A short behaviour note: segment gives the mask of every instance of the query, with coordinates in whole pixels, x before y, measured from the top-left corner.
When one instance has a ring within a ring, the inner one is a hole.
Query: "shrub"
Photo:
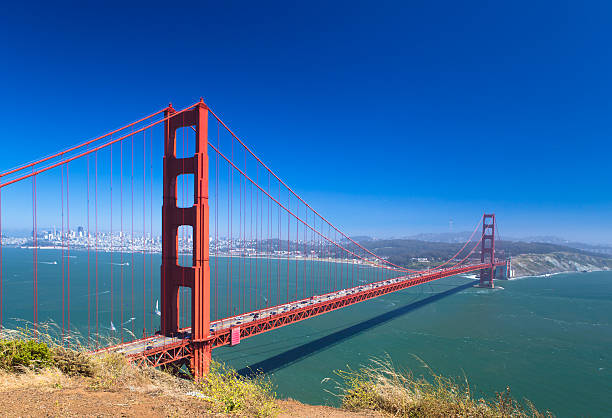
[[[50,366],[52,363],[52,353],[49,347],[46,343],[33,340],[7,339],[0,339],[0,368],[10,372],[19,372],[28,369],[38,370],[38,369]]]
[[[77,351],[61,347],[55,347],[52,351],[52,357],[53,365],[59,369],[63,373],[69,376],[77,376],[77,375],[89,377],[93,376],[93,368],[92,361],[89,355],[84,352]]]
[[[278,412],[278,407],[275,401],[275,395],[271,382],[262,375],[250,379],[238,375],[236,371],[227,367],[223,364],[212,362],[209,374],[201,379],[198,385],[204,398],[211,402],[212,410],[220,413],[243,414],[260,417],[269,416],[275,416]]]

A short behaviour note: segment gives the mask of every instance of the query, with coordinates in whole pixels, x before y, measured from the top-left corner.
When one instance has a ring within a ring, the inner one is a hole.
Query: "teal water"
[[[540,409],[547,409],[560,416],[612,416],[612,272],[594,272],[496,282],[505,289],[491,290],[468,288],[431,300],[435,296],[472,281],[460,278],[451,278],[388,295],[328,314],[245,341],[236,347],[219,349],[214,355],[239,369],[255,365],[267,370],[281,395],[311,403],[338,404],[338,399],[327,391],[336,392],[332,369],[358,368],[373,356],[382,357],[389,355],[398,366],[411,369],[416,374],[427,374],[417,356],[436,372],[462,379],[465,375],[478,393],[488,397],[510,385],[514,397],[531,399]]]
[[[559,416],[612,416],[612,272],[593,272],[495,282],[505,289],[489,290],[472,288],[473,281],[462,277],[453,277],[391,294],[245,340],[239,346],[216,349],[213,356],[244,372],[249,368],[264,370],[274,382],[280,395],[311,403],[338,405],[333,370],[359,367],[373,357],[390,356],[398,366],[411,369],[415,374],[427,374],[421,360],[438,373],[461,378],[465,375],[479,395],[490,396],[509,385],[515,398],[529,398],[538,408],[551,410]],[[110,265],[113,270],[113,323],[120,330],[120,274],[124,273],[124,322],[131,317],[131,270],[133,265],[135,289],[146,289],[144,303],[141,292],[135,292],[135,319],[123,326],[126,339],[133,326],[135,335],[142,333],[144,316],[148,329],[156,329],[159,323],[152,306],[159,293],[159,254],[144,258],[146,280],[142,282],[143,256],[124,254],[124,267],[118,266],[121,257],[115,252],[111,265],[109,253],[98,255],[99,270],[98,311],[101,333],[110,333]],[[13,318],[32,320],[32,253],[28,250],[3,248],[3,323],[9,327],[24,323]],[[61,254],[55,250],[40,250],[38,273],[39,320],[52,320],[61,326]],[[88,303],[87,253],[72,250],[70,262],[71,327],[86,335]],[[276,260],[262,266],[259,259],[258,270],[298,273],[297,285],[272,294],[273,303],[288,292],[306,292],[300,275],[304,268],[336,268],[335,263],[314,263],[292,267]],[[219,315],[231,310],[223,299],[228,283],[228,260],[220,260],[217,267],[219,284]],[[260,292],[259,302],[248,299],[245,291],[239,303],[262,306],[265,284],[251,285],[251,290]],[[91,291],[90,306],[95,313],[95,277],[90,275]],[[364,269],[360,280],[370,280],[380,273]],[[233,277],[232,285],[248,286]],[[96,256],[92,253],[89,260],[92,265]],[[95,324],[95,318],[90,317],[90,325]]]
[[[38,249],[37,254],[37,266],[38,322],[54,323],[57,332],[66,336],[69,327],[72,336],[79,335],[83,337],[100,335],[102,339],[115,338],[127,340],[149,335],[159,329],[159,317],[155,314],[160,296],[160,253],[114,253],[77,250]],[[264,259],[212,256],[210,261],[211,301],[211,320],[220,319],[340,289],[395,277],[398,273],[363,265],[322,261],[277,259],[269,258]],[[2,250],[2,273],[3,291],[2,322],[5,327],[14,328],[33,321],[34,289],[33,250],[5,246]],[[190,326],[190,289],[182,288],[179,314],[182,328]],[[191,265],[190,255],[179,257],[179,265]]]

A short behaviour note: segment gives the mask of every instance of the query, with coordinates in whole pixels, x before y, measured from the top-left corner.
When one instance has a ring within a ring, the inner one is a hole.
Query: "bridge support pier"
[[[481,264],[490,264],[490,267],[480,271],[480,281],[478,287],[494,288],[495,268],[495,214],[484,214],[483,217],[482,236],[481,243]]]
[[[208,169],[208,108],[202,101],[192,109],[178,113],[169,105],[164,114],[166,119],[165,126],[163,174],[162,240],[161,291],[161,333],[167,336],[177,335],[180,330],[180,287],[187,287],[191,289],[191,353],[190,366],[194,376],[197,380],[208,372],[211,358],[211,349],[207,342],[209,336],[210,320],[210,285],[209,240]],[[178,265],[178,228],[183,225],[192,227],[193,239],[192,266],[182,266]],[[195,153],[192,157],[176,158],[176,131],[181,128],[194,128],[196,132]],[[193,206],[189,207],[177,207],[177,180],[178,176],[193,174],[194,190]]]
[[[195,379],[197,380],[209,373],[211,358],[212,360],[212,345],[207,342],[193,342],[193,353],[190,362],[190,368]]]
[[[509,280],[512,276],[511,259],[512,258],[508,258],[506,262],[506,279]]]

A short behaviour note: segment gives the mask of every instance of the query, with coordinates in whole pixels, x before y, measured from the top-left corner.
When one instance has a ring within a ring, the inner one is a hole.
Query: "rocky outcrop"
[[[600,270],[612,270],[612,258],[594,256],[575,253],[563,252],[557,252],[546,254],[522,254],[512,258],[511,267],[511,278],[517,277],[567,272],[591,271]]]

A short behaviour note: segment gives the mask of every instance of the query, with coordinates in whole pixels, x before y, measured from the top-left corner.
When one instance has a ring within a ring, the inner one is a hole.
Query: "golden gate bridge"
[[[76,310],[87,319],[86,341],[95,346],[95,351],[116,351],[141,364],[153,366],[189,366],[196,379],[207,373],[213,348],[239,344],[241,340],[303,320],[393,292],[459,274],[479,272],[479,286],[493,288],[495,275],[508,270],[508,261],[496,258],[495,239],[498,232],[494,214],[484,214],[463,246],[452,257],[437,266],[423,270],[408,269],[381,257],[337,228],[299,196],[240,139],[203,100],[178,111],[172,105],[108,133],[0,174],[0,328],[4,327],[5,290],[8,247],[17,245],[31,252],[31,261],[19,268],[31,275],[31,324],[35,331],[43,320],[54,320],[61,325],[62,344],[75,344],[71,315]],[[5,231],[31,215],[31,237],[9,243]],[[86,307],[70,299],[76,286],[85,287]],[[57,252],[61,263],[41,261],[49,248]],[[154,231],[161,222],[161,261],[156,257],[158,244]],[[60,225],[60,231],[42,231],[41,225]],[[163,169],[156,168],[156,161],[163,161]],[[44,270],[52,263],[57,270]]]

